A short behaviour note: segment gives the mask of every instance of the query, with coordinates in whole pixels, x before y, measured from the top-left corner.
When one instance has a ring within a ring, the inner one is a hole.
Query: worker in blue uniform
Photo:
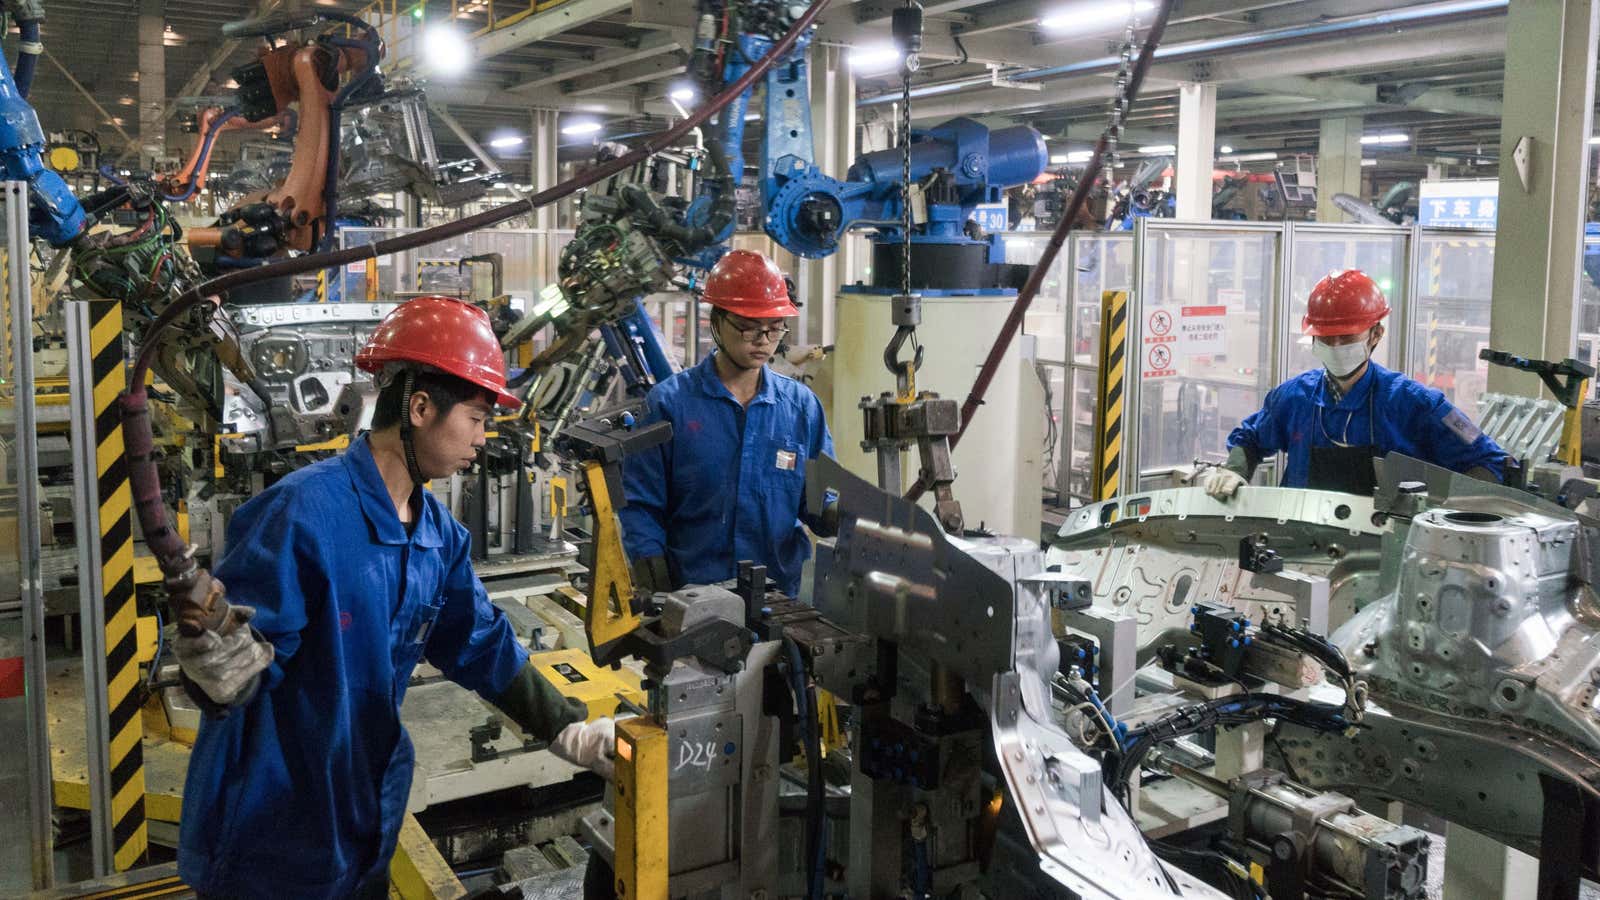
[[[1506,453],[1440,392],[1372,362],[1370,356],[1384,333],[1382,321],[1391,310],[1378,285],[1362,271],[1349,270],[1324,276],[1312,290],[1302,330],[1313,339],[1312,351],[1323,365],[1283,383],[1268,394],[1262,409],[1245,419],[1228,437],[1229,456],[1226,464],[1197,472],[1197,482],[1215,498],[1227,499],[1249,480],[1261,459],[1281,451],[1288,457],[1281,485],[1371,495],[1377,483],[1373,459],[1393,451],[1486,480],[1502,481]]]
[[[503,614],[491,604],[471,565],[469,533],[423,485],[472,465],[494,405],[519,402],[505,391],[504,361],[487,316],[476,307],[446,297],[423,297],[399,307],[382,322],[357,358],[357,365],[378,375],[380,387],[371,433],[355,440],[343,455],[293,472],[239,508],[229,525],[225,554],[214,574],[228,591],[234,628],[178,638],[175,647],[185,686],[206,711],[189,762],[180,830],[179,873],[202,898],[330,898],[387,896],[387,874],[409,795],[415,758],[399,712],[413,668],[424,658],[451,679],[493,703],[532,737],[553,741],[565,757],[605,773],[606,720],[591,728],[583,703],[563,696],[533,668]]]
[[[628,504],[620,510],[626,547],[639,585],[664,592],[689,583],[708,584],[735,578],[737,562],[748,560],[764,566],[782,592],[797,594],[803,565],[810,554],[810,542],[801,522],[823,529],[821,510],[806,510],[803,488],[806,462],[834,450],[820,402],[808,388],[766,366],[787,331],[785,319],[798,314],[783,274],[771,260],[752,251],[735,250],[725,255],[707,276],[703,299],[713,306],[709,324],[718,349],[697,365],[656,385],[647,396],[643,422],[669,421],[673,428],[672,440],[624,460],[624,486]]]

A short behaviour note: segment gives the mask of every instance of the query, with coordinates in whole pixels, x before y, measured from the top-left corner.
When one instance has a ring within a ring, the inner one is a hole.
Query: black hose
[[[811,900],[822,900],[825,888],[825,869],[826,841],[820,730],[815,690],[807,687],[804,659],[797,643],[791,638],[785,637],[783,643],[789,662],[791,686],[801,718],[801,732],[807,761],[806,852],[807,896]]]
[[[141,391],[157,339],[165,329],[196,306],[230,290],[263,281],[355,263],[432,244],[505,222],[557,201],[623,171],[667,147],[703,123],[761,78],[777,61],[785,57],[802,34],[808,29],[831,0],[815,0],[780,40],[742,76],[690,116],[621,157],[595,167],[563,183],[517,201],[452,222],[375,243],[287,259],[269,265],[231,272],[211,279],[181,294],[153,321],[130,375],[130,391]]]
[[[13,76],[18,93],[22,99],[27,99],[37,67],[39,56],[43,49],[40,41],[41,19],[18,19],[17,23],[21,40],[21,47]]]

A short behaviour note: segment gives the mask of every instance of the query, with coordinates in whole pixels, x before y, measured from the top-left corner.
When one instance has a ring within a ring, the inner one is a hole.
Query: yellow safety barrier
[[[1121,476],[1121,457],[1123,441],[1124,386],[1127,333],[1127,291],[1104,291],[1101,303],[1100,357],[1092,490],[1094,501],[1104,501],[1116,495]]]

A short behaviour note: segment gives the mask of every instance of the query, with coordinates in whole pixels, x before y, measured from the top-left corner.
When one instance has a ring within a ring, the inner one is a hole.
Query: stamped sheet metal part
[[[837,540],[819,547],[814,574],[814,603],[825,616],[842,626],[899,645],[903,654],[928,660],[959,674],[986,710],[1008,793],[1047,880],[1084,898],[1128,898],[1218,895],[1209,887],[1159,862],[1131,819],[1102,784],[1099,764],[1079,750],[1051,717],[1049,680],[1060,662],[1050,620],[1051,581],[1030,577],[1043,574],[1043,555],[1032,542],[1014,538],[948,538],[929,512],[878,490],[824,456],[807,465],[807,498],[819,502],[829,489],[838,493],[841,525]],[[853,817],[853,827],[871,827],[871,823]]]
[[[1136,618],[1141,661],[1148,661],[1154,647],[1187,633],[1191,606],[1200,601],[1223,603],[1244,611],[1254,620],[1298,624],[1294,595],[1280,579],[1246,571],[1239,566],[1239,542],[1243,537],[1267,535],[1267,544],[1292,571],[1329,580],[1329,616],[1335,625],[1378,596],[1379,547],[1384,528],[1375,523],[1373,500],[1340,493],[1250,486],[1228,501],[1217,501],[1198,488],[1158,490],[1082,507],[1069,517],[1049,546],[1046,563],[1092,583],[1095,604]]]
[[[1061,529],[1048,560],[1094,583],[1096,605],[1139,614],[1141,648],[1162,642],[1161,633],[1185,625],[1192,601],[1207,600],[1246,608],[1257,620],[1271,620],[1273,609],[1253,593],[1250,576],[1237,570],[1236,541],[1242,534],[1265,534],[1290,571],[1324,575],[1331,583],[1332,638],[1370,689],[1369,711],[1355,735],[1317,735],[1286,725],[1271,749],[1292,779],[1313,788],[1339,791],[1364,800],[1403,800],[1529,853],[1540,854],[1550,784],[1572,784],[1590,806],[1600,799],[1600,613],[1594,595],[1600,522],[1531,494],[1392,455],[1384,460],[1376,498],[1247,487],[1232,503],[1217,503],[1197,489],[1161,491],[1081,510]],[[1332,700],[1336,687],[1313,687],[1313,698]]]
[[[1430,807],[1439,814],[1530,853],[1539,853],[1543,805],[1542,776],[1566,780],[1594,801],[1600,798],[1600,622],[1590,573],[1598,524],[1569,510],[1508,489],[1451,478],[1432,468],[1419,471],[1438,506],[1420,511],[1407,522],[1397,518],[1385,552],[1385,597],[1361,610],[1333,635],[1381,709],[1354,742],[1329,742],[1286,732],[1285,749],[1291,763],[1314,786],[1362,787]]]

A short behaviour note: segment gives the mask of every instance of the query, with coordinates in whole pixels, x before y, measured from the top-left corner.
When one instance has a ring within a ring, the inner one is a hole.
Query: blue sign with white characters
[[[975,205],[971,219],[975,220],[985,233],[997,233],[1007,230],[1008,224],[1008,205],[1002,202],[981,204]]]
[[[1456,182],[1423,182],[1419,195],[1419,223],[1425,227],[1493,229],[1496,224],[1498,205],[1498,182],[1491,180],[1473,180]]]

